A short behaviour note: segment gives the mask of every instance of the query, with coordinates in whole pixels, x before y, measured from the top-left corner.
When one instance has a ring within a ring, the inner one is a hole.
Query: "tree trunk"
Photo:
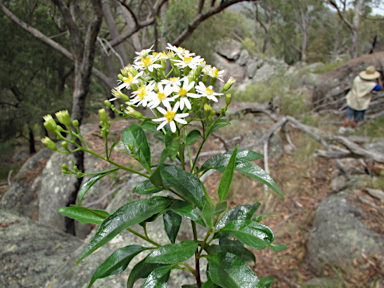
[[[28,127],[29,131],[29,152],[31,156],[33,154],[36,153],[34,137],[34,135],[33,131],[31,127]]]
[[[353,22],[353,41],[352,54],[353,58],[357,58],[359,54],[358,48],[359,38],[359,33],[360,17],[360,13],[362,4],[362,0],[356,0],[355,4],[355,8]]]

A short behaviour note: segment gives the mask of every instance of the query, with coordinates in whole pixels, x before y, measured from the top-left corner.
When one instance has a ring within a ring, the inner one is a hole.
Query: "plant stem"
[[[142,239],[154,245],[158,248],[162,246],[162,245],[159,244],[154,241],[143,235],[142,235],[134,230],[130,228],[127,228],[126,230]]]

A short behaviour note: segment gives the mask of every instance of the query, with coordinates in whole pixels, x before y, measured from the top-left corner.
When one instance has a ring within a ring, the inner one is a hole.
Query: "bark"
[[[31,156],[33,154],[36,153],[34,137],[34,135],[33,131],[30,127],[28,128],[29,132],[29,152]]]

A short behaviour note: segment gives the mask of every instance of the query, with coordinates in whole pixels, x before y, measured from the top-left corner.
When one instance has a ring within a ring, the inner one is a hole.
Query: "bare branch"
[[[334,0],[329,0],[329,4],[333,6],[336,9],[339,16],[342,21],[347,24],[348,28],[349,28],[353,31],[354,29],[352,24],[344,17],[342,12]]]
[[[136,15],[132,10],[129,5],[124,2],[126,1],[122,1],[120,0],[119,3],[127,9],[130,13],[134,21],[136,26],[139,26],[139,23]]]
[[[203,9],[205,0],[200,0],[199,3],[198,10],[197,14],[201,14],[201,13]]]

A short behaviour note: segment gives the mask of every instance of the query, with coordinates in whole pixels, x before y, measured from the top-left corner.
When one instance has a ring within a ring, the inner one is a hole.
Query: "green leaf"
[[[249,266],[241,259],[235,255],[230,253],[218,253],[214,254],[207,255],[208,263],[208,268],[207,272],[208,276],[215,284],[224,288],[264,288],[264,286],[257,277]]]
[[[137,264],[135,265],[130,274],[127,283],[127,288],[133,288],[134,285],[137,280],[141,278],[147,278],[149,274],[157,268],[160,267],[164,266],[163,264],[153,263],[146,263],[144,259]]]
[[[274,215],[280,215],[276,213],[268,213],[270,214],[263,215],[259,215],[254,218],[253,221],[259,222],[268,217]]]
[[[217,203],[215,208],[214,215],[220,214],[220,213],[224,212],[227,208],[227,202],[225,201],[223,202]]]
[[[206,137],[207,138],[213,133],[220,128],[221,128],[231,123],[226,120],[222,119],[217,119],[215,122],[215,123],[211,128],[207,134]]]
[[[158,187],[163,187],[164,184],[163,183],[162,178],[160,172],[161,166],[159,165],[152,174],[149,179],[153,186]],[[165,151],[163,149],[162,155],[163,155]]]
[[[176,157],[179,150],[180,140],[174,133],[168,132],[170,133],[165,134],[165,150],[167,155],[171,160],[171,161],[175,160]]]
[[[100,225],[104,220],[106,218],[109,216],[109,213],[103,210],[93,209],[88,208],[80,206],[78,206],[72,205],[74,206],[59,208],[57,211],[61,214],[72,219],[76,219],[82,223],[90,223]]]
[[[146,261],[148,263],[175,264],[186,260],[193,256],[198,247],[198,242],[191,240],[186,240],[176,244],[171,244],[165,245],[157,249],[147,256]]]
[[[239,161],[239,163],[236,163],[236,168],[234,169],[268,186],[282,197],[285,198],[285,197],[281,190],[270,176],[270,175],[266,173],[263,169],[251,162],[245,161]]]
[[[76,263],[78,263],[93,252],[107,243],[122,231],[131,226],[139,223],[147,219],[153,215],[165,210],[172,200],[173,199],[155,196],[148,199],[140,199],[135,201],[129,202],[122,206],[107,218],[103,222],[100,226],[94,237],[83,251]]]
[[[168,209],[174,212],[183,217],[185,217],[205,227],[205,225],[204,221],[200,215],[194,208],[191,204],[188,203],[181,200],[174,200],[170,206],[169,205]]]
[[[201,288],[218,288],[218,287],[217,285],[213,283],[211,279],[210,279],[202,285]]]
[[[112,170],[100,172],[100,174],[95,175],[85,182],[78,193],[77,200],[78,204],[80,205],[82,200],[84,196],[93,185],[105,176],[119,169],[117,168]]]
[[[205,220],[207,224],[210,228],[213,228],[213,224],[212,219],[215,209],[216,208],[212,207],[207,201],[207,204],[206,202],[202,211],[202,215]]]
[[[145,130],[152,133],[158,132],[157,127],[156,125],[152,124],[150,123],[152,122],[143,122],[140,126]]]
[[[113,150],[117,145],[122,144],[124,143],[121,141],[116,141],[118,142],[114,142],[110,148],[109,151],[109,157],[111,155]]]
[[[143,288],[166,288],[170,273],[171,270],[175,268],[175,265],[167,265],[169,266],[164,266],[157,268],[149,274],[145,282],[142,287]]]
[[[140,159],[140,163],[149,171],[151,167],[151,158],[150,149],[148,144],[147,137],[143,129],[137,124],[133,124],[129,128],[122,130],[122,140],[127,150]]]
[[[270,288],[272,284],[279,282],[271,277],[263,277],[265,278],[261,278],[260,281],[265,287],[266,288]]]
[[[254,161],[260,159],[264,157],[265,156],[261,154],[253,151],[251,150],[243,149],[239,149],[237,153],[236,159],[241,160],[250,161]],[[224,153],[227,154],[232,154],[234,150]]]
[[[219,186],[218,191],[218,195],[221,203],[225,198],[226,198],[229,192],[230,188],[233,178],[235,165],[237,152],[238,147],[237,145],[223,173]]]
[[[180,227],[182,222],[182,217],[174,212],[172,211],[166,211],[163,215],[164,228],[167,235],[171,243],[175,243],[176,238]]]
[[[182,285],[182,288],[198,288],[197,284],[190,284],[192,285],[188,284],[186,285]]]
[[[214,236],[214,238],[225,238],[229,236],[233,236],[235,237],[244,244],[250,247],[257,249],[263,249],[269,246],[269,244],[273,242],[274,238],[274,234],[270,228],[264,225],[254,221],[250,220],[236,220],[231,222],[218,232]]]
[[[120,273],[124,271],[132,259],[137,255],[143,251],[148,249],[141,246],[135,245],[130,245],[117,250],[113,253],[98,267],[96,271],[93,275],[88,287],[91,287],[94,282],[98,279],[100,279]]]
[[[162,133],[156,133],[155,135],[154,133],[154,138],[162,142],[166,141],[165,140],[165,135]]]
[[[273,250],[277,252],[279,252],[287,248],[288,248],[288,246],[280,244],[272,244],[271,242],[268,246]]]
[[[244,260],[244,261],[249,262],[256,262],[256,258],[254,254],[243,246],[245,245],[239,241],[226,239],[227,238],[223,238],[219,240],[220,246],[223,251],[221,252],[228,252],[236,255]]]
[[[136,194],[144,195],[153,194],[164,190],[163,188],[159,188],[153,185],[153,183],[149,180],[145,180],[139,184],[133,189],[133,193],[138,193]]]
[[[193,130],[190,132],[189,133],[186,138],[186,144],[187,146],[192,145],[197,141],[199,137],[202,137],[200,131],[198,130]]]
[[[162,165],[160,171],[164,185],[174,190],[195,205],[201,210],[202,210],[207,200],[205,197],[204,187],[201,181],[193,174],[189,173],[182,169],[172,165]]]
[[[226,226],[229,223],[234,220],[240,220],[244,219],[250,220],[261,205],[260,203],[256,203],[252,205],[247,204],[238,206],[228,211],[217,223],[215,227],[215,230],[219,230]]]

